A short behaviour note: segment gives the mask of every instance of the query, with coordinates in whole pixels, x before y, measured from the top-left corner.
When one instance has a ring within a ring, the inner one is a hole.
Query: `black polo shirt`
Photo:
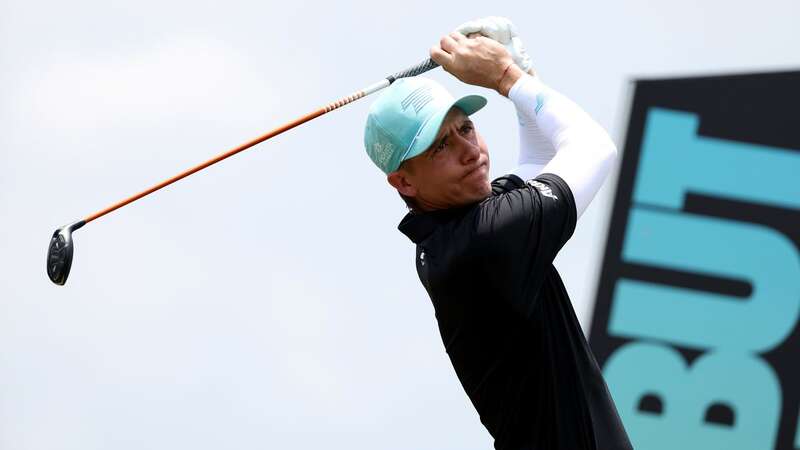
[[[417,246],[416,263],[418,275],[432,301],[444,345],[459,379],[485,426],[494,439],[495,449],[596,450],[632,449],[601,373],[584,336],[561,278],[552,263],[557,253],[571,236],[576,226],[576,209],[571,190],[561,178],[553,174],[542,174],[526,183],[513,174],[492,181],[492,195],[483,201],[463,207],[416,214],[409,213],[398,226]]]

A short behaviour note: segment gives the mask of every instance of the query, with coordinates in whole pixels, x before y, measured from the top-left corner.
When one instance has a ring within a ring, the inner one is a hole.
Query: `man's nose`
[[[480,155],[480,149],[476,142],[474,142],[457,133],[455,134],[458,145],[460,148],[460,157],[462,164],[468,165],[474,162]]]

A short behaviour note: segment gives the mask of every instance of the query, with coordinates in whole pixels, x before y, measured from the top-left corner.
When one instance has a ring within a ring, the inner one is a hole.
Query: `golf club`
[[[59,285],[64,285],[70,272],[74,250],[72,233],[92,221],[190,175],[297,126],[389,86],[398,79],[415,76],[440,66],[430,58],[421,63],[387,77],[381,80],[306,115],[285,124],[261,136],[232,149],[149,188],[83,219],[56,229],[51,238],[48,250],[47,261],[47,274],[52,282]]]

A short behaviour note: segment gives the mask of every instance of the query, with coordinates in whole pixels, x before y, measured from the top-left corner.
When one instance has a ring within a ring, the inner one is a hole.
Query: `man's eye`
[[[472,126],[468,125],[464,125],[462,128],[462,132],[466,134],[467,133],[468,133],[473,129]]]

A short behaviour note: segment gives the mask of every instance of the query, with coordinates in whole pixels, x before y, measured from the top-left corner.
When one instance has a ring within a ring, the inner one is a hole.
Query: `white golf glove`
[[[455,31],[459,32],[466,36],[472,33],[478,33],[496,41],[505,46],[510,53],[515,63],[525,72],[532,73],[532,62],[526,51],[521,39],[518,37],[516,28],[510,20],[504,17],[494,16],[486,17],[466,22],[457,27]]]

